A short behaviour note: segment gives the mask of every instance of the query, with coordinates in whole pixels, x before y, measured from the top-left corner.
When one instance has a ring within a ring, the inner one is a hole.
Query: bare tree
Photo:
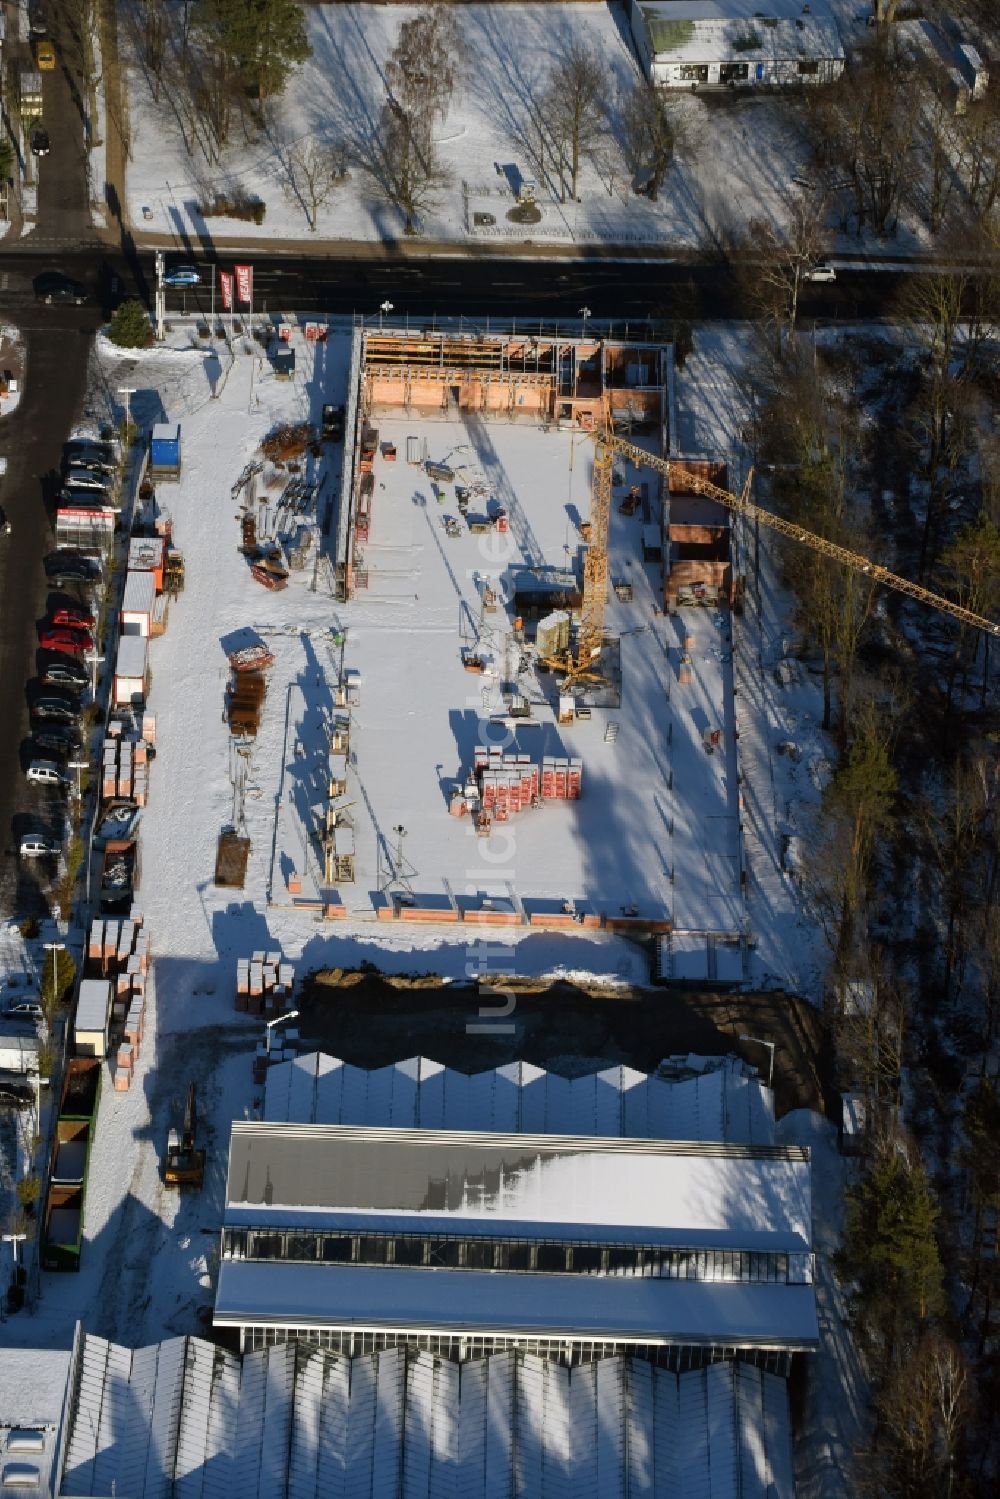
[[[606,86],[606,72],[596,54],[583,42],[575,39],[550,73],[542,110],[548,120],[558,162],[562,200],[566,200],[566,174],[568,170],[570,195],[576,200],[580,167],[583,157],[592,151],[606,126],[602,100]]]
[[[794,331],[804,273],[817,261],[822,241],[824,202],[823,198],[802,193],[791,204],[787,229],[779,230],[767,220],[750,219],[744,245],[754,261],[747,273],[747,288],[758,312],[775,328],[777,349],[780,355],[785,333]]]
[[[665,176],[673,160],[677,138],[676,117],[666,92],[644,79],[639,79],[626,97],[622,111],[622,120],[632,173],[647,175],[647,192],[650,199],[656,201]]]
[[[448,176],[437,157],[432,135],[435,123],[446,116],[458,74],[459,60],[457,30],[450,10],[437,5],[401,23],[395,47],[384,68],[390,94],[382,111],[380,136],[375,152],[368,155],[368,166],[380,187],[404,213],[406,234],[415,233],[418,214],[433,200]]]
[[[327,203],[334,189],[348,175],[342,153],[313,139],[294,143],[285,154],[286,195],[301,206],[305,214],[310,231],[316,232],[318,211]]]

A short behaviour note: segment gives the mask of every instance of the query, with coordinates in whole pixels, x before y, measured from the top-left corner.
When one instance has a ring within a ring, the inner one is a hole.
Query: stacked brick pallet
[[[87,970],[90,975],[106,978],[112,983],[111,1034],[119,1043],[109,1051],[114,1058],[113,1084],[116,1091],[127,1091],[131,1084],[145,1032],[147,988],[151,960],[149,931],[144,927],[141,913],[134,909],[131,918],[96,920],[91,924],[87,948]]]
[[[291,1007],[294,984],[294,965],[282,961],[280,952],[259,950],[253,953],[252,958],[239,960],[237,964],[235,1007],[238,1012],[271,1018],[278,1017]]]
[[[500,749],[479,746],[474,751],[474,771],[483,810],[499,822],[506,821],[511,814],[538,804],[539,799],[575,800],[581,796],[583,766],[580,758],[544,757],[540,766],[532,763],[529,755],[504,753]]]
[[[103,745],[101,794],[104,801],[121,798],[134,802],[139,807],[145,807],[148,794],[148,779],[149,769],[148,746],[146,741],[113,736],[106,738]]]
[[[583,767],[581,758],[551,757],[544,757],[542,761],[541,792],[543,799],[576,800],[581,796]]]

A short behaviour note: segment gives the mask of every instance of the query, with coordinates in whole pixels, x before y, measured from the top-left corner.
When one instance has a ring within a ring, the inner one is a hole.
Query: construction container
[[[101,1058],[107,1056],[109,1027],[112,999],[112,985],[107,979],[84,979],[80,986],[73,1032],[74,1047],[77,1055]]]
[[[279,379],[292,379],[295,371],[295,353],[294,349],[282,347],[274,351],[271,357],[271,362],[275,377]]]
[[[164,573],[164,561],[166,546],[163,537],[134,537],[130,540],[127,565],[129,573],[147,571],[153,574],[156,593],[163,592]]]
[[[116,706],[143,705],[145,701],[148,658],[148,639],[141,635],[125,635],[120,640],[116,657],[113,687],[113,701]]]
[[[150,439],[149,473],[165,477],[178,477],[181,470],[181,429],[179,423],[158,423],[153,426]]]
[[[421,463],[419,439],[415,436],[408,436],[406,440],[406,459],[407,463],[418,467]]]
[[[152,622],[156,598],[156,586],[154,574],[149,571],[129,571],[126,576],[121,615],[121,634],[148,637],[152,634]]]

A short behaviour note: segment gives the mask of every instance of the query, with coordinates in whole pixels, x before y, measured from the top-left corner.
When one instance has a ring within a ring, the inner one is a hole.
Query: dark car
[[[52,720],[67,723],[77,723],[79,716],[79,705],[75,702],[68,699],[51,696],[44,696],[37,699],[29,705],[32,717],[41,720]]]
[[[76,726],[50,723],[32,729],[32,740],[37,747],[50,753],[68,754],[76,752],[81,746],[81,735]]]
[[[0,506],[0,535],[9,535],[11,531],[11,525],[6,513],[2,506]]]
[[[44,127],[37,125],[30,132],[29,143],[31,153],[38,157],[43,157],[48,155],[50,151],[50,140],[48,132]]]
[[[113,473],[116,467],[113,451],[108,447],[94,443],[79,441],[71,441],[65,445],[63,463],[64,471],[71,468],[84,469],[97,473]]]
[[[47,579],[57,584],[65,582],[80,582],[91,583],[98,582],[102,576],[100,565],[94,558],[83,556],[77,553],[65,551],[57,551],[47,555],[43,562]]]
[[[328,404],[322,407],[321,429],[323,438],[339,442],[344,437],[345,419],[345,406]]]
[[[80,689],[86,687],[90,679],[85,667],[70,659],[64,657],[46,663],[42,671],[42,680],[45,685],[58,686]]]
[[[93,636],[88,632],[64,628],[43,630],[40,635],[40,644],[43,649],[63,652],[74,655],[81,655],[94,649]]]
[[[69,487],[92,490],[103,493],[108,488],[108,476],[101,470],[83,466],[67,460],[64,466],[64,483]]]
[[[59,605],[50,612],[50,624],[56,627],[66,627],[77,629],[92,630],[96,622],[94,614],[88,609],[82,606],[74,605]]]
[[[87,299],[86,289],[82,284],[58,272],[45,272],[35,278],[34,287],[36,301],[47,304],[62,303],[71,303],[75,305],[83,305]]]
[[[60,506],[67,507],[74,506],[95,509],[102,509],[107,507],[109,503],[107,493],[102,490],[96,490],[89,488],[81,488],[74,485],[64,487],[59,493],[58,499]]]

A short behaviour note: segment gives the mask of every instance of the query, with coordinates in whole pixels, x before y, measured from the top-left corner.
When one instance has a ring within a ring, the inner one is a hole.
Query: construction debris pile
[[[538,764],[527,754],[504,753],[500,747],[477,746],[474,752],[473,772],[453,792],[449,809],[452,816],[472,815],[477,833],[487,836],[492,822],[506,822],[513,813],[540,807],[545,800],[578,800],[582,791],[583,761],[579,758],[545,756]]]
[[[235,1002],[236,1011],[271,1019],[279,1017],[291,1008],[294,985],[294,965],[282,960],[280,951],[268,951],[258,950],[253,953],[251,958],[238,960],[237,967]]]
[[[127,1091],[131,1085],[145,1032],[147,987],[151,963],[149,930],[144,927],[142,914],[134,908],[131,917],[120,920],[96,920],[91,923],[87,941],[85,975],[110,981],[112,989],[108,1053],[113,1059],[113,1085],[116,1091]]]

